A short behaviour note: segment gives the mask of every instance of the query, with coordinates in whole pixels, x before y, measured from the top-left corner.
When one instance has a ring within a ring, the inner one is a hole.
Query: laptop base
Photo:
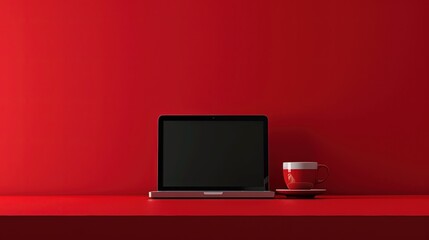
[[[273,191],[150,191],[149,194],[149,198],[156,199],[161,199],[182,198],[273,198],[275,194]]]

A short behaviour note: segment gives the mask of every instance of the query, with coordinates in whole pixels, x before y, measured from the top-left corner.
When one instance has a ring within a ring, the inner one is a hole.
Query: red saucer
[[[289,198],[314,198],[315,194],[316,195],[322,194],[326,192],[326,189],[276,189],[276,193],[280,195],[284,195],[288,197]]]

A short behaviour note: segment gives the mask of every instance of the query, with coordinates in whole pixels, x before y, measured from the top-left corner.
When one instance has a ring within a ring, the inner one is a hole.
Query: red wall
[[[429,69],[429,6],[427,1],[360,1],[248,1],[199,1],[136,1],[74,1],[43,0],[37,1],[1,0],[0,9],[0,194],[140,194],[156,188],[156,147],[157,117],[161,114],[265,114],[269,116],[270,165],[272,187],[282,187],[281,162],[305,160],[322,162],[329,165],[332,173],[327,183],[331,194],[429,194]]]

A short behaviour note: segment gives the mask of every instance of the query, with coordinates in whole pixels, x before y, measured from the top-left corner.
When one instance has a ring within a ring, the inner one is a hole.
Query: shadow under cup
[[[283,176],[286,184],[289,189],[312,189],[316,184],[324,182],[328,178],[329,170],[327,166],[323,164],[319,164],[316,162],[283,162]],[[326,168],[326,177],[322,179],[318,179],[318,173],[320,168]]]

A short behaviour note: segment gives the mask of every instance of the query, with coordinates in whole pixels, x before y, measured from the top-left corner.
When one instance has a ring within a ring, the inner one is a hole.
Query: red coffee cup
[[[329,174],[329,169],[326,165],[322,164],[318,164],[317,162],[283,162],[283,176],[286,184],[289,189],[310,189],[314,188],[314,185],[326,181]],[[326,177],[322,179],[318,179],[318,173],[320,168],[326,168]]]

